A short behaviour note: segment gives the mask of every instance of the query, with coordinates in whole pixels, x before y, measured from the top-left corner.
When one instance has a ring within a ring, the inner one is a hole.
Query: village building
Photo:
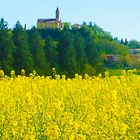
[[[130,49],[129,52],[131,54],[139,61],[140,61],[140,48],[135,48],[137,49]]]
[[[118,60],[118,56],[113,54],[106,54],[106,59],[111,62],[113,62],[114,60],[114,62]]]
[[[72,28],[76,29],[80,29],[81,27],[81,25],[79,24],[76,24],[72,25]]]
[[[50,29],[48,28],[53,29],[63,29],[64,28],[64,24],[62,23],[60,19],[60,14],[58,6],[56,10],[56,15],[54,19],[38,19],[37,22],[37,28],[40,29]]]
[[[131,54],[140,54],[140,48],[135,48],[137,49],[130,49],[129,52]]]

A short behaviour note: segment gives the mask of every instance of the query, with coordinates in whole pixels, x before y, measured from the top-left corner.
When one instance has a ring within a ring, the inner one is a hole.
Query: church
[[[59,8],[57,6],[56,13],[56,17],[53,19],[38,19],[37,22],[37,28],[40,29],[63,29],[64,27],[64,25],[61,21],[59,16],[60,16]]]

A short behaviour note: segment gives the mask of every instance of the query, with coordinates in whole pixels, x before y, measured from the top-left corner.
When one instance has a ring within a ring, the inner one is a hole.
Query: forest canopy
[[[20,73],[21,69],[25,69],[26,73],[28,74],[34,70],[36,70],[38,74],[43,75],[50,75],[52,71],[52,67],[56,69],[57,73],[64,74],[68,76],[72,76],[76,73],[81,74],[81,75],[86,73],[90,75],[95,75],[99,73],[104,71],[108,68],[116,68],[139,67],[139,61],[137,61],[133,55],[129,53],[129,49],[135,48],[139,48],[137,41],[133,40],[129,42],[125,39],[118,40],[118,38],[113,38],[110,33],[103,30],[102,28],[95,24],[94,25],[90,24],[83,23],[80,29],[72,28],[66,23],[64,29],[42,29],[40,30],[33,26],[31,29],[26,29],[21,25],[19,21],[18,21],[13,29],[8,28],[8,23],[1,17],[0,24],[0,69],[4,70],[4,72],[8,75],[13,68],[18,75]]]

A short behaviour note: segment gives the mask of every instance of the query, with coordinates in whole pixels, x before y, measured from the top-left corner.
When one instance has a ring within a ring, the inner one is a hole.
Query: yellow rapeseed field
[[[65,79],[64,75],[61,79],[58,75],[55,80],[50,77],[36,76],[32,75],[28,77],[24,76],[16,76],[11,78],[4,76],[0,79],[0,140],[71,140],[140,140],[140,76],[132,74],[122,75],[124,76],[116,76],[101,78],[100,76],[96,77],[90,77],[86,75],[86,78],[82,78],[81,76],[77,75],[72,79]]]

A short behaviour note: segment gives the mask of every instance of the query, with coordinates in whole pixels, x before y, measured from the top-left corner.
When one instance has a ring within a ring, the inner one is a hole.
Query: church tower
[[[56,13],[56,20],[59,21],[59,8],[57,6]]]

